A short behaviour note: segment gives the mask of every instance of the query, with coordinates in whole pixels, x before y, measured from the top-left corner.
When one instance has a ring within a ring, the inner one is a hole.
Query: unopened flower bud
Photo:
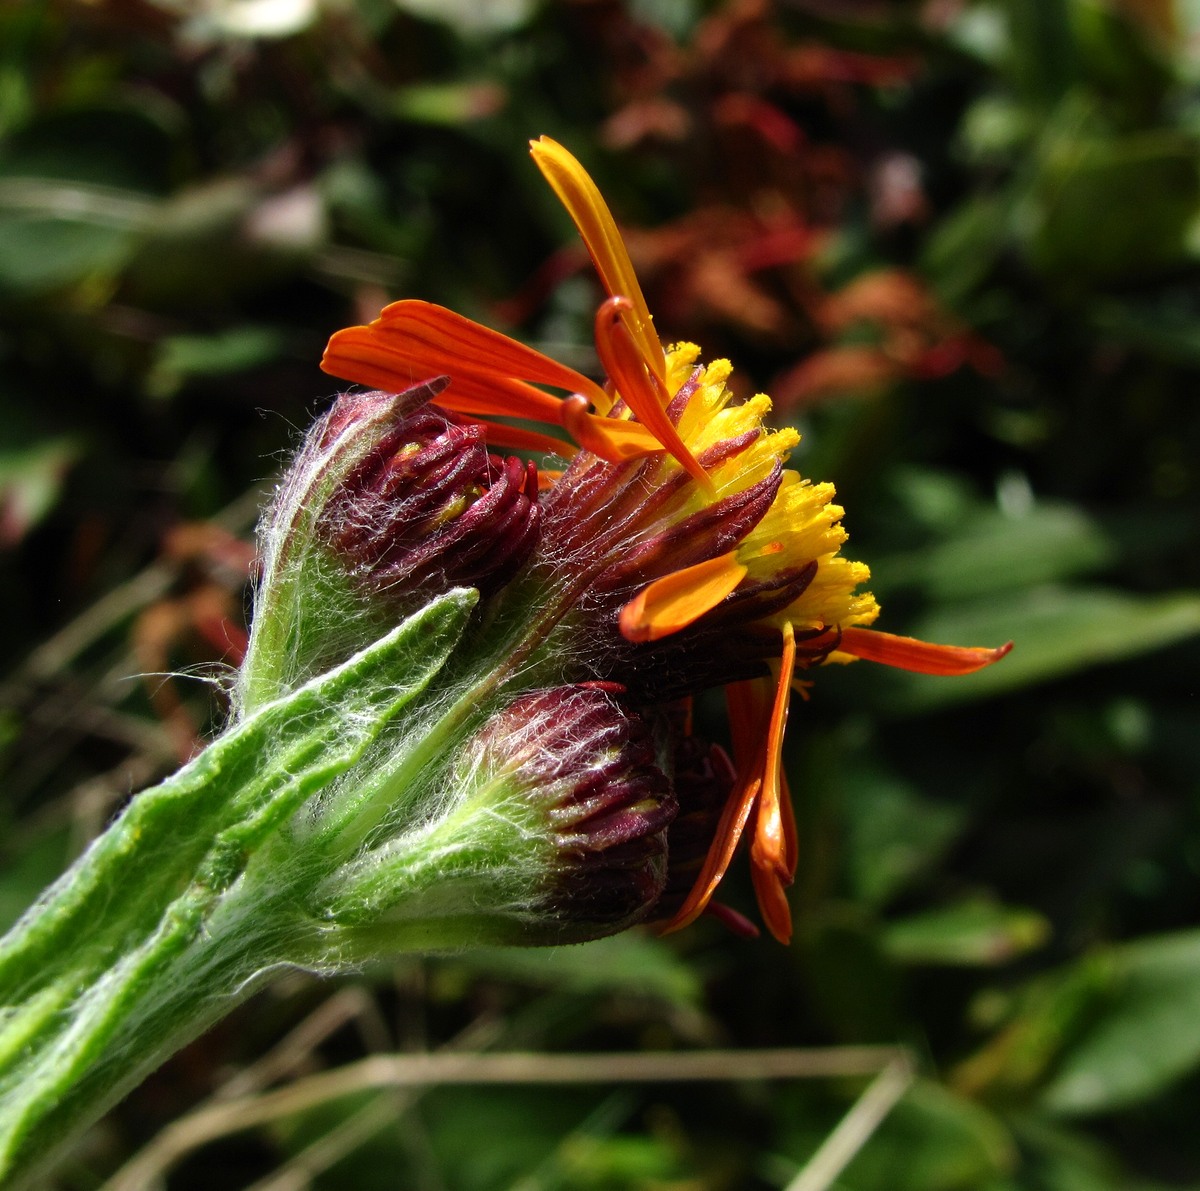
[[[353,936],[355,930],[403,944],[443,947],[462,941],[536,945],[583,941],[619,931],[649,916],[663,891],[667,873],[667,831],[678,810],[671,783],[659,764],[654,736],[645,722],[603,689],[570,685],[525,692],[495,714],[462,747],[410,821],[381,825],[378,838],[346,864],[327,885],[329,898],[320,914]]]
[[[485,593],[505,582],[528,556],[538,537],[537,466],[511,457],[505,460],[488,453],[480,426],[452,424],[441,412],[426,406],[402,418],[380,444],[333,493],[320,519],[320,531],[357,579],[376,593],[390,595],[406,603],[416,603],[424,593],[441,591],[451,586],[473,586]],[[386,394],[346,395],[338,401],[362,404],[388,399]]]
[[[248,653],[240,678],[237,704],[242,714],[351,656],[403,617],[452,587],[474,587],[486,595],[507,581],[533,551],[540,529],[536,468],[513,458],[503,460],[488,452],[481,429],[473,424],[458,424],[428,403],[446,387],[443,376],[398,393],[344,393],[310,431],[281,484],[261,529],[261,574]]]
[[[660,770],[654,738],[641,717],[619,705],[607,692],[587,687],[555,687],[521,696],[490,724],[480,740],[483,766],[503,775],[549,829],[541,882],[548,912],[565,920],[567,931],[592,937],[621,929],[646,916],[661,895],[666,879],[666,831],[678,810],[668,777]]]

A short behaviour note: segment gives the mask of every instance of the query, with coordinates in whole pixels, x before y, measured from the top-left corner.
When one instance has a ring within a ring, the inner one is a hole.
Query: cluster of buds
[[[279,965],[343,972],[402,951],[590,940],[644,920],[677,930],[709,912],[743,933],[757,928],[714,896],[744,843],[761,919],[780,941],[791,937],[788,890],[797,864],[795,822],[780,755],[792,691],[802,670],[860,658],[937,674],[964,673],[996,661],[1006,650],[943,647],[877,632],[866,567],[841,556],[846,535],[831,485],[810,482],[786,465],[798,435],[766,426],[769,399],[734,400],[723,360],[700,365],[695,346],[660,344],[615,223],[589,177],[561,146],[541,140],[533,157],[578,225],[606,292],[594,329],[605,385],[437,305],[403,301],[332,338],[323,367],[371,391],[343,394],[307,437],[264,519],[254,620],[229,728],[179,772],[139,796],[0,944],[0,1180],[26,1177],[134,1083]],[[729,714],[729,754],[690,733],[692,697],[723,686]],[[539,472],[529,455],[556,460]]]
[[[423,914],[443,921],[442,939],[545,942],[594,937],[646,919],[676,930],[707,911],[746,931],[755,928],[713,897],[744,837],[761,916],[777,939],[790,938],[787,890],[797,865],[794,819],[780,754],[791,692],[802,669],[862,658],[934,674],[966,673],[997,660],[1006,650],[936,646],[870,629],[880,609],[863,587],[868,568],[840,555],[846,536],[831,484],[809,482],[786,465],[798,435],[766,426],[769,399],[734,400],[724,360],[701,365],[694,345],[661,345],[613,218],[587,174],[562,146],[542,139],[532,154],[582,234],[607,295],[596,314],[595,337],[605,385],[447,309],[418,301],[395,302],[372,324],[336,333],[322,363],[327,372],[375,390],[343,395],[308,436],[266,522],[262,591],[240,692],[243,710],[273,697],[372,641],[391,622],[454,588],[474,588],[479,605],[428,698],[423,769],[372,783],[370,828],[350,833],[337,887],[327,884],[326,915],[343,921],[369,914],[397,928]],[[732,757],[691,737],[690,699],[714,686],[726,688]],[[402,896],[418,871],[439,896],[421,906]],[[564,460],[561,472],[492,453],[495,448]]]

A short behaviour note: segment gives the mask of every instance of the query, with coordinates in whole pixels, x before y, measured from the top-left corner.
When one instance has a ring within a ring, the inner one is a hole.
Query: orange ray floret
[[[654,641],[679,631],[709,611],[734,590],[747,573],[747,567],[737,561],[735,551],[668,574],[651,583],[622,609],[619,622],[621,633],[628,640],[635,642]]]
[[[586,399],[579,395],[572,395],[562,401],[562,424],[579,446],[608,461],[615,463],[661,451],[663,445],[648,428],[637,422],[617,418],[599,417],[588,412]]]
[[[790,803],[790,797],[782,771],[782,747],[796,654],[794,631],[790,622],[786,622],[783,631],[783,650],[764,750],[765,762],[751,851],[751,875],[760,909],[767,927],[779,942],[790,942],[792,929],[790,908],[784,891],[794,878],[797,855],[794,817]]]
[[[623,296],[631,302],[633,336],[640,352],[653,373],[660,381],[665,379],[665,356],[627,250],[609,209],[594,182],[572,154],[550,138],[544,136],[531,143],[531,154],[536,164],[570,215],[587,249],[604,288],[609,296]]]
[[[369,326],[340,332],[330,340],[330,349],[336,352],[341,340],[358,330],[357,343],[374,345],[376,350],[414,365],[432,368],[435,373],[446,373],[456,379],[464,374],[477,379],[503,378],[545,384],[568,392],[584,394],[599,412],[607,414],[612,400],[601,387],[584,375],[511,338],[441,306],[414,298],[389,304]],[[537,390],[530,390],[552,403],[555,399]]]
[[[454,368],[452,386],[438,395],[436,403],[441,407],[468,414],[518,417],[554,423],[560,423],[559,399],[528,384],[506,377],[478,378],[474,372],[439,355],[426,355],[394,349],[370,327],[351,327],[336,333],[329,342],[321,366],[327,372],[353,382],[390,392],[402,392],[416,382],[438,375],[450,375],[450,367]]]
[[[602,363],[616,390],[643,425],[648,428],[661,445],[683,466],[710,496],[716,494],[712,481],[681,438],[665,411],[670,397],[661,378],[651,371],[624,318],[633,308],[629,298],[614,295],[600,306],[595,319],[595,343]]]
[[[391,391],[402,391],[418,380],[441,374],[450,375],[452,384],[437,397],[438,406],[480,420],[494,445],[572,453],[571,448],[535,431],[521,431],[489,421],[494,417],[522,418],[563,426],[579,445],[612,463],[664,450],[664,444],[651,428],[632,421],[591,413],[589,401],[607,414],[612,404],[611,396],[585,376],[510,338],[435,304],[414,300],[393,303],[370,325],[347,328],[332,336],[322,361],[323,370],[347,380]],[[535,387],[530,381],[568,390],[571,395],[562,399]]]
[[[475,419],[470,417],[458,416],[451,420],[466,425],[478,425],[484,429],[488,446],[568,457],[572,457],[577,451],[575,444],[532,429]],[[561,471],[538,468],[539,489],[545,490],[561,475]]]
[[[727,685],[726,692],[735,754],[741,776],[727,802],[699,876],[678,912],[665,926],[666,933],[687,926],[703,913],[728,869],[752,813],[757,808],[751,872],[760,911],[769,930],[781,943],[790,941],[791,917],[785,890],[794,877],[797,855],[795,825],[789,792],[782,771],[781,754],[796,653],[793,628],[788,622],[783,631],[783,654],[773,692],[766,680],[750,680]],[[765,739],[761,732],[764,719],[768,722]]]
[[[859,627],[844,629],[837,650],[859,658],[922,674],[949,676],[969,674],[992,664],[1007,655],[1013,647],[1012,641],[996,648],[962,647],[933,644],[917,639]]]
[[[761,786],[761,778],[743,777],[729,796],[714,835],[714,839],[697,880],[676,914],[663,928],[663,933],[670,933],[688,926],[703,913],[729,868]]]

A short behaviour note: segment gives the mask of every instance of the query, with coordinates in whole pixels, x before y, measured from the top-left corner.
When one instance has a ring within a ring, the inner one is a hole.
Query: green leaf
[[[86,108],[50,113],[31,122],[0,153],[0,289],[39,292],[113,275],[128,261],[140,234],[149,226],[167,179],[170,139],[161,121],[151,114],[160,106],[147,97],[145,112],[134,108]]]
[[[585,1126],[596,1097],[595,1091],[566,1088],[513,1087],[499,1095],[488,1089],[460,1088],[435,1090],[427,1095],[423,1106],[430,1146],[436,1154],[445,1185],[460,1191],[502,1191],[522,1185],[521,1177],[551,1164],[562,1139]]]
[[[354,764],[391,719],[426,687],[444,664],[478,599],[474,589],[456,589],[438,598],[340,666],[248,716],[172,777],[135,797],[123,814],[46,894],[39,907],[4,940],[0,956],[0,997],[20,990],[49,955],[67,956],[83,936],[95,948],[156,920],[181,885],[197,881],[213,897],[236,882],[260,844],[308,798]],[[94,906],[106,905],[103,923],[97,923]]]
[[[1016,516],[993,508],[959,520],[951,538],[902,556],[875,562],[871,568],[880,588],[912,585],[938,600],[950,601],[1054,581],[1110,566],[1117,558],[1117,547],[1100,527],[1075,506],[1058,503],[1039,503]]]
[[[977,1187],[981,1181],[1006,1172],[1016,1163],[1013,1144],[1003,1125],[986,1110],[930,1081],[920,1081],[910,1089],[845,1174],[848,1187],[886,1191],[950,1191]]]
[[[1200,367],[1200,312],[1193,286],[1186,291],[1152,295],[1154,300],[1140,302],[1111,300],[1095,303],[1091,309],[1091,318],[1098,332],[1107,339],[1127,344],[1165,361],[1189,367]]]
[[[979,162],[1002,159],[1026,145],[1037,127],[1031,110],[1008,96],[989,94],[978,98],[964,113],[960,135],[965,150],[972,160]]]
[[[900,1028],[900,989],[895,967],[882,951],[874,923],[856,908],[845,903],[828,903],[813,910],[798,926],[796,945],[803,950],[802,966],[806,985],[806,995],[816,1012],[816,1020],[836,1038],[856,1041],[893,1039]]]
[[[478,597],[472,588],[446,593],[349,661],[243,720],[172,778],[141,794],[0,943],[0,1170],[0,1179],[15,1180],[46,1159],[63,1139],[91,1123],[115,1097],[247,993],[256,976],[278,962],[332,967],[343,958],[335,942],[297,907],[299,887],[320,877],[324,855],[301,835],[311,823],[295,812],[364,755],[396,715],[425,688],[445,663]]]
[[[1030,253],[1038,267],[1078,285],[1082,281],[1131,277],[1184,261],[1193,255],[1189,245],[1189,232],[1200,210],[1200,174],[1194,140],[1169,131],[1155,131],[1106,140],[1086,132],[1077,137],[1064,130],[1055,130],[1047,147],[1043,168],[1032,192]],[[1139,212],[1136,220],[1128,217],[1131,210]]]
[[[500,87],[487,81],[415,84],[401,89],[395,97],[395,111],[399,118],[417,123],[456,127],[468,121],[480,119],[491,115],[504,106],[506,95]]]
[[[1014,1144],[1004,1125],[987,1110],[927,1079],[915,1082],[838,1178],[835,1186],[843,1191],[980,1191],[1014,1169],[1018,1158]],[[791,1134],[785,1143],[788,1152],[807,1158],[824,1138],[802,1120],[789,1125]]]
[[[1078,71],[1077,50],[1069,16],[1070,0],[1009,0],[1005,6],[1011,29],[1012,41],[1006,66],[1021,97],[1033,107],[1049,105],[1065,92],[1075,80]]]
[[[1093,1139],[1079,1132],[1069,1130],[1043,1118],[1030,1115],[1019,1118],[1014,1124],[1014,1133],[1023,1151],[1022,1175],[1028,1180],[1021,1186],[1035,1186],[1041,1191],[1147,1191],[1166,1190],[1165,1186],[1134,1179],[1129,1171],[1122,1169],[1114,1155]]]
[[[1054,1113],[1081,1115],[1110,1111],[1154,1097],[1181,1076],[1200,1067],[1200,930],[1153,937],[1113,949],[1107,957],[1111,964],[1111,982],[1106,1005],[1095,1016],[1091,1026],[1069,1047],[1041,1096],[1041,1104]]]
[[[53,180],[142,193],[163,193],[169,181],[172,141],[170,125],[178,118],[178,112],[160,92],[147,91],[140,95],[136,103],[117,104],[106,101],[42,111],[0,148],[0,177]]]
[[[287,341],[283,330],[267,326],[243,325],[212,335],[182,335],[166,337],[159,346],[156,359],[146,384],[155,397],[169,396],[190,376],[218,376],[246,371],[272,361],[281,355]]]
[[[106,277],[118,271],[130,256],[135,243],[135,234],[124,229],[78,220],[60,220],[37,217],[0,215],[0,288],[38,293],[98,277]]]
[[[1010,201],[1006,195],[975,195],[962,203],[955,212],[942,221],[927,241],[921,260],[922,271],[929,279],[940,297],[952,306],[961,301],[981,283],[1003,252],[1010,237]]]
[[[911,964],[937,964],[959,966],[982,966],[1003,964],[1044,944],[1050,933],[1049,924],[1043,916],[1031,910],[1001,905],[987,899],[975,898],[888,923],[881,931],[883,950],[895,961]]]
[[[244,370],[267,361],[277,356],[284,342],[284,333],[280,329],[262,326],[244,325],[214,335],[198,336],[172,336],[164,340],[160,348],[159,366],[168,372],[181,376],[194,375],[217,375]]]
[[[855,763],[852,758],[847,758],[842,769],[845,865],[856,900],[879,907],[921,874],[928,872],[967,822],[968,808],[927,798],[900,778],[878,768]]]
[[[1009,998],[982,994],[971,1009],[974,1019],[1002,1023],[990,1039],[951,1073],[951,1084],[966,1095],[1026,1101],[1034,1097],[1055,1063],[1074,1038],[1080,1037],[1108,993],[1111,975],[1107,953],[1088,956],[1063,969],[1029,982]]]

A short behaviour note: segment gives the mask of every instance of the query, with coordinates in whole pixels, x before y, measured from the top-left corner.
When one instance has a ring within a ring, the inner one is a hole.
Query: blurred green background
[[[596,290],[567,221],[525,154],[529,137],[551,134],[585,161],[623,223],[661,333],[733,359],[742,392],[771,391],[779,419],[800,426],[799,470],[837,483],[855,556],[870,563],[886,629],[964,644],[1017,643],[1005,663],[970,679],[936,681],[861,665],[819,673],[811,702],[794,706],[787,752],[803,839],[793,947],[732,938],[708,921],[668,940],[637,932],[585,948],[420,960],[340,984],[287,976],[154,1076],[95,1131],[61,1176],[64,1189],[94,1188],[139,1152],[164,1188],[695,1189],[789,1187],[865,1086],[862,1076],[771,1083],[372,1091],[307,1100],[183,1135],[160,1132],[199,1106],[302,1081],[373,1053],[431,1048],[607,1051],[903,1044],[921,1074],[830,1185],[848,1191],[1101,1191],[1200,1188],[1200,741],[1196,676],[1200,668],[1200,417],[1200,6],[1193,0],[312,0],[66,0],[0,6],[0,648],[6,665],[0,707],[0,917],[9,922],[137,789],[172,768],[221,717],[220,681],[244,626],[253,513],[302,429],[337,388],[316,366],[327,335],[403,295],[437,300],[587,368]],[[747,909],[752,895],[739,874],[727,898]],[[720,736],[716,704],[699,719]]]

